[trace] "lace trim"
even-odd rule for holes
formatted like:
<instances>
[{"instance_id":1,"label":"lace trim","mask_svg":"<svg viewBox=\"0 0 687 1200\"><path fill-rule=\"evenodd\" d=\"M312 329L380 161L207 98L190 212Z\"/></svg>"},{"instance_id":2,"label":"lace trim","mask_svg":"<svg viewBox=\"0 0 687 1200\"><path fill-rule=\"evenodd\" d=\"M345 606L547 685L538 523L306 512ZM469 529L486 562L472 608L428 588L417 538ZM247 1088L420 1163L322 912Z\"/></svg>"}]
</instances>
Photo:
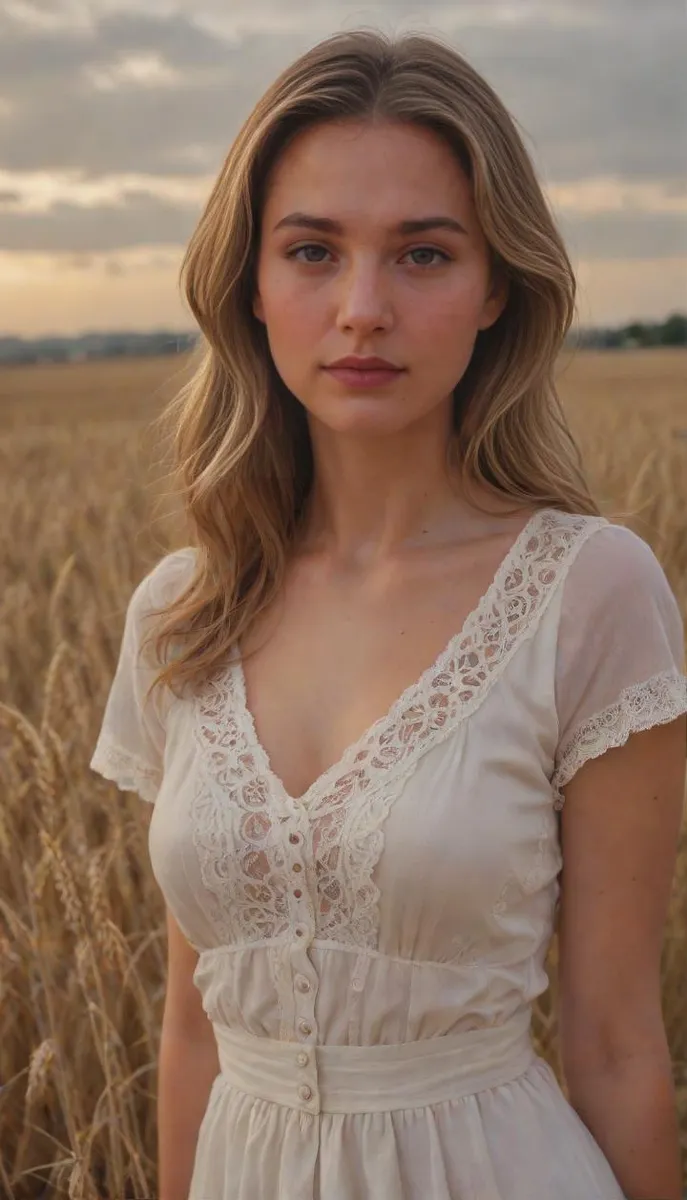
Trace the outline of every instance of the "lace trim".
<instances>
[{"instance_id":1,"label":"lace trim","mask_svg":"<svg viewBox=\"0 0 687 1200\"><path fill-rule=\"evenodd\" d=\"M119 790L136 792L141 798L150 803L154 803L161 783L162 775L161 771L145 763L142 759L111 740L100 740L97 745L89 765L91 769L118 786Z\"/></svg>"},{"instance_id":2,"label":"lace trim","mask_svg":"<svg viewBox=\"0 0 687 1200\"><path fill-rule=\"evenodd\" d=\"M379 922L379 891L372 876L383 850L385 818L420 758L453 732L459 723L475 712L543 612L586 537L608 523L604 518L582 517L541 509L516 539L483 599L435 662L361 738L298 799L288 795L259 740L247 705L241 661L236 660L195 699L195 731L202 771L194 802L193 835L201 871L219 933L225 942L243 943L279 937L300 920L292 906L294 850L288 836L297 832L298 858L304 865L304 892L318 936L360 948L376 948Z\"/></svg>"},{"instance_id":3,"label":"lace trim","mask_svg":"<svg viewBox=\"0 0 687 1200\"><path fill-rule=\"evenodd\" d=\"M687 678L675 669L669 669L623 690L615 703L581 723L573 732L562 749L552 780L555 797L554 807L560 811L565 799L560 789L567 784L586 761L600 756L608 750L622 746L632 733L646 730L656 725L666 723L687 712Z\"/></svg>"},{"instance_id":4,"label":"lace trim","mask_svg":"<svg viewBox=\"0 0 687 1200\"><path fill-rule=\"evenodd\" d=\"M231 680L227 677L209 683L195 702L194 736L199 749L199 769L192 816L192 836L199 862L201 877L209 898L213 921L223 942L238 944L279 937L291 927L289 897L286 880L288 865L280 819L285 819L273 802L267 783L260 775L237 718L237 706L232 696Z\"/></svg>"}]
</instances>

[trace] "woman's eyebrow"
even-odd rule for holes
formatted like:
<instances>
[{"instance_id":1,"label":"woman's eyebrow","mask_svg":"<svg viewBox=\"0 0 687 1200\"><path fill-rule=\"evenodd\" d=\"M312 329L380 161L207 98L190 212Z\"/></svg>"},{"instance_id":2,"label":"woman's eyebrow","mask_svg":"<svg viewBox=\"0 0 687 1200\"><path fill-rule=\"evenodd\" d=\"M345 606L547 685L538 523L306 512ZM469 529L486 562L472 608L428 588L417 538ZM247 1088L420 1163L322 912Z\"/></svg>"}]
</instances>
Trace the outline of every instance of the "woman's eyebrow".
<instances>
[{"instance_id":1,"label":"woman's eyebrow","mask_svg":"<svg viewBox=\"0 0 687 1200\"><path fill-rule=\"evenodd\" d=\"M466 229L455 219L448 216L440 215L417 219L410 219L402 221L393 228L392 232L404 235L424 232L433 229L442 228L462 235L469 236ZM286 227L307 228L322 232L340 235L345 232L343 224L331 218L317 216L301 212L294 212L281 219L275 226L273 232Z\"/></svg>"}]
</instances>

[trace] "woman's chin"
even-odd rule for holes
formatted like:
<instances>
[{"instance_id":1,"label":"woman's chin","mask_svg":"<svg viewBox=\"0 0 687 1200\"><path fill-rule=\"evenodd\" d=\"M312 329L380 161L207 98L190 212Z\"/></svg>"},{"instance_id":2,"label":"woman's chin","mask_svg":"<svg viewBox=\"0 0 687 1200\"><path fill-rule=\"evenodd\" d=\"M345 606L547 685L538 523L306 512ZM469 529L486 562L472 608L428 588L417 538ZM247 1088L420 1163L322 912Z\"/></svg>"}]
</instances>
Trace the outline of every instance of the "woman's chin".
<instances>
[{"instance_id":1,"label":"woman's chin","mask_svg":"<svg viewBox=\"0 0 687 1200\"><path fill-rule=\"evenodd\" d=\"M320 426L337 433L351 435L383 436L403 433L422 419L423 414L410 412L401 404L388 397L383 398L371 395L356 395L343 398L311 406L305 405L311 418Z\"/></svg>"},{"instance_id":2,"label":"woman's chin","mask_svg":"<svg viewBox=\"0 0 687 1200\"><path fill-rule=\"evenodd\" d=\"M404 432L413 422L399 420L398 415L376 411L361 411L358 407L357 411L340 412L335 414L328 412L326 416L316 416L317 423L332 433L349 436L359 436L378 437L398 435Z\"/></svg>"}]
</instances>

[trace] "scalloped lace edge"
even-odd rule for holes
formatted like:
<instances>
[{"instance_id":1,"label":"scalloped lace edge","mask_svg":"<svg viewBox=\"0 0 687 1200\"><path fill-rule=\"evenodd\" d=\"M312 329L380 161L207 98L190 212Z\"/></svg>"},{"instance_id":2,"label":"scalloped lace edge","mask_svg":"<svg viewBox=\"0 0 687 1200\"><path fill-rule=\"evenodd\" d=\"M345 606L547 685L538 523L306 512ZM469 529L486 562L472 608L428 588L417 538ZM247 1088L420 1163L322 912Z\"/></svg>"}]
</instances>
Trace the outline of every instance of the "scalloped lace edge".
<instances>
[{"instance_id":1,"label":"scalloped lace edge","mask_svg":"<svg viewBox=\"0 0 687 1200\"><path fill-rule=\"evenodd\" d=\"M155 802L161 781L161 773L147 764L141 759L113 741L106 740L98 743L89 765L91 769L109 781L115 783L120 790L136 792L142 799L150 803Z\"/></svg>"},{"instance_id":2,"label":"scalloped lace edge","mask_svg":"<svg viewBox=\"0 0 687 1200\"><path fill-rule=\"evenodd\" d=\"M687 677L677 670L669 669L623 690L615 703L595 714L577 726L566 743L552 778L557 810L563 807L564 797L561 790L573 777L584 763L624 744L632 733L643 731L660 724L665 724L687 712Z\"/></svg>"}]
</instances>

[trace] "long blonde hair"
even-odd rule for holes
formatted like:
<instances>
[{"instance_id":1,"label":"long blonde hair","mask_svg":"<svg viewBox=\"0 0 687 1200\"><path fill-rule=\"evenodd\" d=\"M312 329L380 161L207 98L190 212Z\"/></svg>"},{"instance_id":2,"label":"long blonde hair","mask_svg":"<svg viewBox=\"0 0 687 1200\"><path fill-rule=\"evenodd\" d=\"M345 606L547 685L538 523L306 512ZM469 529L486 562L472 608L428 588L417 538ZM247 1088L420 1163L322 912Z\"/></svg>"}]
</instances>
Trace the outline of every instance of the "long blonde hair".
<instances>
[{"instance_id":1,"label":"long blonde hair","mask_svg":"<svg viewBox=\"0 0 687 1200\"><path fill-rule=\"evenodd\" d=\"M330 121L380 119L423 126L443 135L471 180L475 206L496 268L506 273L510 297L497 323L478 335L471 361L454 391L454 436L449 450L467 486L477 486L522 505L598 514L553 381L556 360L574 316L576 286L573 269L514 120L490 86L461 55L434 35L409 33L393 38L372 29L336 33L313 47L282 72L252 110L231 147L184 255L180 279L201 333L193 374L162 415L173 447L174 476L197 553L194 574L185 590L159 613L153 634L159 665L174 642L175 652L151 686L164 682L174 690L206 679L277 594L313 479L313 462L305 409L277 375L264 328L252 311L260 217L270 170L280 154L301 130Z\"/></svg>"}]
</instances>

